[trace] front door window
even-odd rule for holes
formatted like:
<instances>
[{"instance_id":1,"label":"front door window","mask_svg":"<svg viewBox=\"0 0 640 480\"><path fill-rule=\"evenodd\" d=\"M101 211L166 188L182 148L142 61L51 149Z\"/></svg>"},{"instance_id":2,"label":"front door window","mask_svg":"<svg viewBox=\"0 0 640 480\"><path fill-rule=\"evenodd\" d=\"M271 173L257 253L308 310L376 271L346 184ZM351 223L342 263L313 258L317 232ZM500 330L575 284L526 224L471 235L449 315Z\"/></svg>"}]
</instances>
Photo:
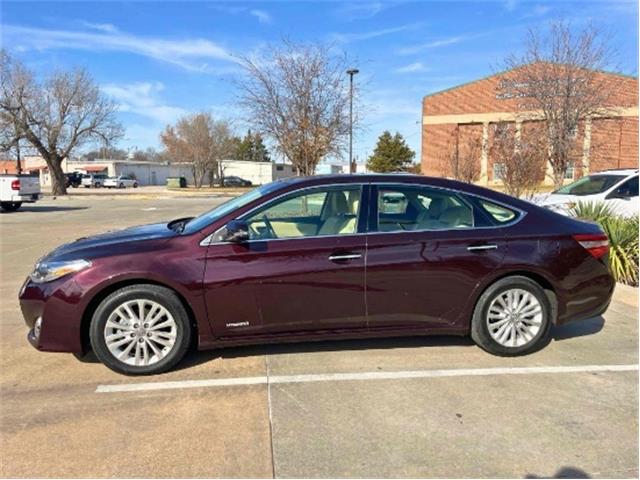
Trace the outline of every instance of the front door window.
<instances>
[{"instance_id":1,"label":"front door window","mask_svg":"<svg viewBox=\"0 0 640 480\"><path fill-rule=\"evenodd\" d=\"M251 240L261 240L355 234L357 229L361 192L361 186L348 186L308 189L301 192L297 192L275 201L246 218Z\"/></svg>"}]
</instances>

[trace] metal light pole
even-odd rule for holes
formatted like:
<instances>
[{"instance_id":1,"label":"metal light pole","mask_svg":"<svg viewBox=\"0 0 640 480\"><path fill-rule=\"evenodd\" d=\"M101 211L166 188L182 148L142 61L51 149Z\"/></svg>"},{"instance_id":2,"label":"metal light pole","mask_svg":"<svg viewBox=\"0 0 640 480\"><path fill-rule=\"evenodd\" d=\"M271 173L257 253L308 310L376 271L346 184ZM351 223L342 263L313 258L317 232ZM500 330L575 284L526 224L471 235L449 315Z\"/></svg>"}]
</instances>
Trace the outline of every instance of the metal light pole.
<instances>
[{"instance_id":1,"label":"metal light pole","mask_svg":"<svg viewBox=\"0 0 640 480\"><path fill-rule=\"evenodd\" d=\"M346 71L350 78L350 90L349 97L350 105L349 112L350 117L349 134L349 170L351 174L355 173L356 169L353 160L353 79L354 75L359 73L359 69L350 69Z\"/></svg>"}]
</instances>

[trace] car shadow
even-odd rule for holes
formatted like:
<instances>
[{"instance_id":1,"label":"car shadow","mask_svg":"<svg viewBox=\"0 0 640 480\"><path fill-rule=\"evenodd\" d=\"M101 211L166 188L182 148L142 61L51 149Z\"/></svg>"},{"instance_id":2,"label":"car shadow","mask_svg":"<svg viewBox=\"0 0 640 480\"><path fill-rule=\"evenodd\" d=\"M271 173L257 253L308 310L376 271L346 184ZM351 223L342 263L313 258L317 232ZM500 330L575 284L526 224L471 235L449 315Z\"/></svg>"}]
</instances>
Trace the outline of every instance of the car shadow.
<instances>
[{"instance_id":1,"label":"car shadow","mask_svg":"<svg viewBox=\"0 0 640 480\"><path fill-rule=\"evenodd\" d=\"M328 340L255 345L223 348L211 350L200 351L192 350L173 370L179 370L189 368L219 358L237 358L255 356L286 354L300 354L316 352L357 351L376 349L389 349L444 346L442 347L471 347L475 345L469 337L445 335L441 336L420 336L339 340Z\"/></svg>"},{"instance_id":2,"label":"car shadow","mask_svg":"<svg viewBox=\"0 0 640 480\"><path fill-rule=\"evenodd\" d=\"M542 478L560 479L565 478L570 479L591 478L589 474L583 470L575 467L566 466L561 468L551 476L541 476L533 474L528 474L523 478L530 479L544 479Z\"/></svg>"},{"instance_id":3,"label":"car shadow","mask_svg":"<svg viewBox=\"0 0 640 480\"><path fill-rule=\"evenodd\" d=\"M602 330L604 326L604 319L602 316L598 316L585 320L580 320L563 325L554 327L552 334L553 341L560 341L572 338L592 335Z\"/></svg>"},{"instance_id":4,"label":"car shadow","mask_svg":"<svg viewBox=\"0 0 640 480\"><path fill-rule=\"evenodd\" d=\"M18 214L22 212L34 212L38 213L55 212L63 211L84 210L89 207L82 207L52 206L23 206L16 211L6 212L1 212L4 214Z\"/></svg>"}]
</instances>

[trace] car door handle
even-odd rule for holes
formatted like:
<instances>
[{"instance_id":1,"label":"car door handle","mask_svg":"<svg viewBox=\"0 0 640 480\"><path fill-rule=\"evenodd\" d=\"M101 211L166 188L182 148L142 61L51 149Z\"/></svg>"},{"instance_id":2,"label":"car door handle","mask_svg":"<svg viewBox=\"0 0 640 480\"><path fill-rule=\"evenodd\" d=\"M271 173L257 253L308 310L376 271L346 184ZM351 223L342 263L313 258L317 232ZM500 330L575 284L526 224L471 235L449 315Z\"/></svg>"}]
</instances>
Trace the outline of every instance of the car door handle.
<instances>
[{"instance_id":1,"label":"car door handle","mask_svg":"<svg viewBox=\"0 0 640 480\"><path fill-rule=\"evenodd\" d=\"M362 257L362 255L360 254L337 254L327 257L331 261L338 261L349 260L358 259Z\"/></svg>"},{"instance_id":2,"label":"car door handle","mask_svg":"<svg viewBox=\"0 0 640 480\"><path fill-rule=\"evenodd\" d=\"M498 246L494 244L484 244L482 245L472 245L467 247L468 252L469 251L476 251L493 250L498 248Z\"/></svg>"}]
</instances>

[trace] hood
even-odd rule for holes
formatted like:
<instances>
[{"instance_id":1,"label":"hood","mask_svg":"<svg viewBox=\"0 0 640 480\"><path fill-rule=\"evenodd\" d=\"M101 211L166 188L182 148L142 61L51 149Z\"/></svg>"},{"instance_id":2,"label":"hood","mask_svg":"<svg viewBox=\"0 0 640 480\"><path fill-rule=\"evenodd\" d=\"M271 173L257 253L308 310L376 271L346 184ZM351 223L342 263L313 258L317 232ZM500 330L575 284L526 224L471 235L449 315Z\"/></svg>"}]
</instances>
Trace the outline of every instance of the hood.
<instances>
[{"instance_id":1,"label":"hood","mask_svg":"<svg viewBox=\"0 0 640 480\"><path fill-rule=\"evenodd\" d=\"M42 260L63 259L65 257L74 258L79 251L84 251L89 255L83 255L86 257L96 257L100 251L104 252L109 247L134 242L172 238L179 235L174 231L168 228L167 223L159 223L132 227L121 230L115 230L93 236L79 238L72 242L62 245L51 252ZM87 252L87 250L96 250L94 251Z\"/></svg>"}]
</instances>

